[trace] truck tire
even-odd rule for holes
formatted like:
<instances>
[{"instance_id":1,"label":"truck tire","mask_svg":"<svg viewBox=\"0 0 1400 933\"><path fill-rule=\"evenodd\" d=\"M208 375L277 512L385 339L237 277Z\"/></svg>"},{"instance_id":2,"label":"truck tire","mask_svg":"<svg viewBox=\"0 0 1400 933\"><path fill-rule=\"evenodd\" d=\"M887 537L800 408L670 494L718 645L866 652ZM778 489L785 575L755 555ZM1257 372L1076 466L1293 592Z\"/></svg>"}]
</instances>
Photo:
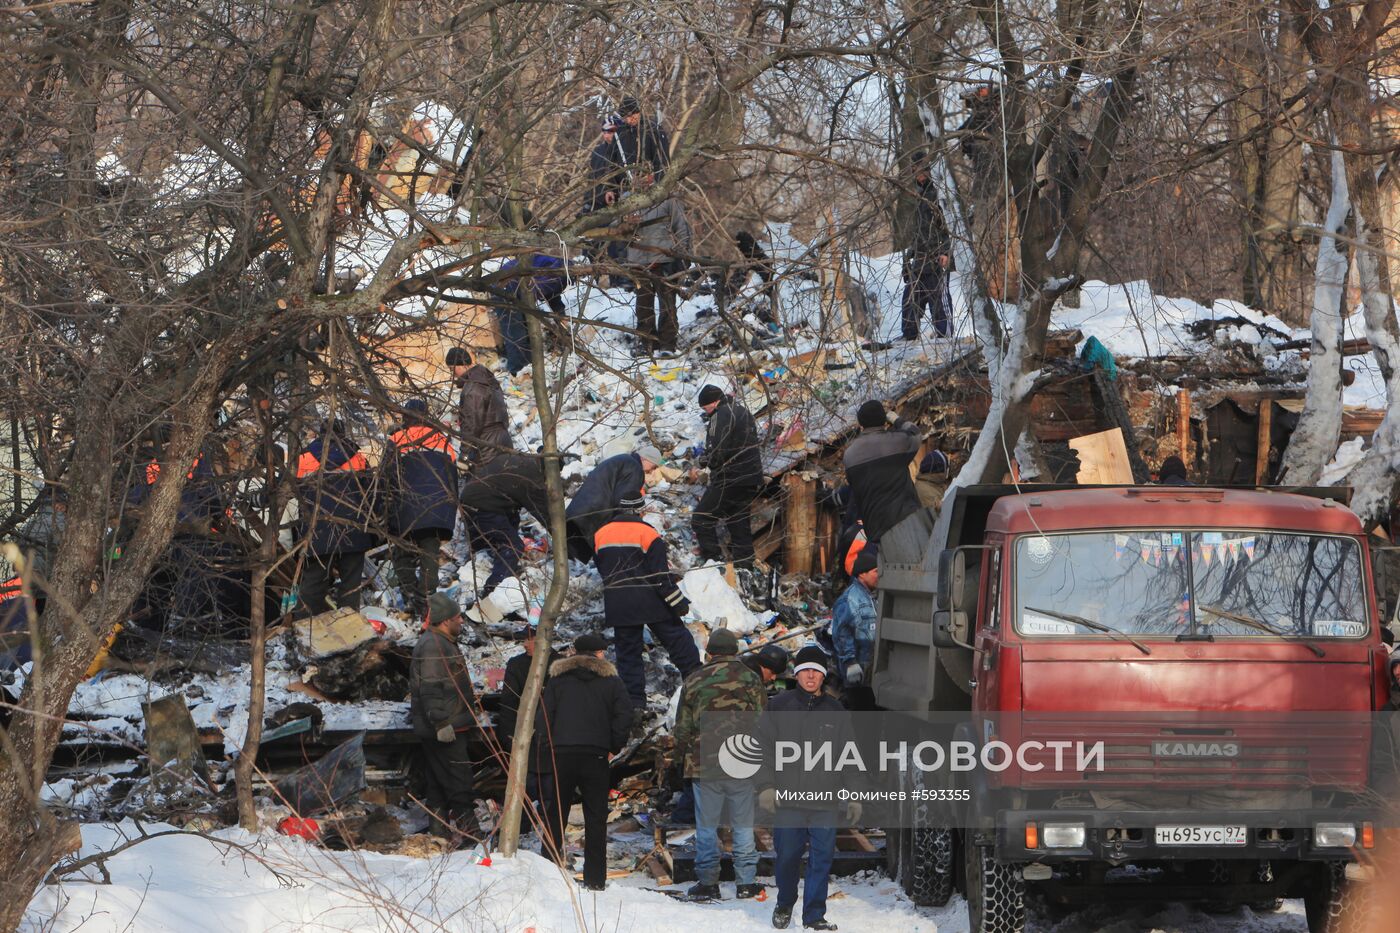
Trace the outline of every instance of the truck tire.
<instances>
[{"instance_id":1,"label":"truck tire","mask_svg":"<svg viewBox=\"0 0 1400 933\"><path fill-rule=\"evenodd\" d=\"M990 847L977 845L969 838L964 847L965 880L968 909L970 933L1024 933L1026 922L1025 885L1019 866L1001 863L996 860Z\"/></svg>"},{"instance_id":2,"label":"truck tire","mask_svg":"<svg viewBox=\"0 0 1400 933\"><path fill-rule=\"evenodd\" d=\"M954 891L954 840L952 831L945 827L917 827L911 831L910 883L906 892L915 906L928 907L943 907L948 903Z\"/></svg>"},{"instance_id":3,"label":"truck tire","mask_svg":"<svg viewBox=\"0 0 1400 933\"><path fill-rule=\"evenodd\" d=\"M1347 933L1375 928L1369 922L1369 886L1364 884L1350 884L1345 878L1345 866L1339 863L1328 865L1328 874L1326 882L1317 886L1303 898L1309 933Z\"/></svg>"}]
</instances>

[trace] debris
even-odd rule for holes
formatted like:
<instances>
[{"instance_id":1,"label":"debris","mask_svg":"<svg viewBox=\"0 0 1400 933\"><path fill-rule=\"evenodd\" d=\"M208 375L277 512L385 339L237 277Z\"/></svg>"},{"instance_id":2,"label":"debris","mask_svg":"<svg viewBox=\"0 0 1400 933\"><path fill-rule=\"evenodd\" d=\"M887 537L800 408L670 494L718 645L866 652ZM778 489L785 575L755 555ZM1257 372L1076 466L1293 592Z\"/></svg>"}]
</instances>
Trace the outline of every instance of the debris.
<instances>
[{"instance_id":1,"label":"debris","mask_svg":"<svg viewBox=\"0 0 1400 933\"><path fill-rule=\"evenodd\" d=\"M1108 484L1132 485L1134 480L1122 431L1119 427L1109 430L1072 439L1067 444L1079 456L1080 464L1077 480L1081 485Z\"/></svg>"},{"instance_id":2,"label":"debris","mask_svg":"<svg viewBox=\"0 0 1400 933\"><path fill-rule=\"evenodd\" d=\"M365 774L364 733L360 732L314 763L303 768L276 784L275 789L280 800L298 815L307 816L328 810L363 790L367 785Z\"/></svg>"},{"instance_id":3,"label":"debris","mask_svg":"<svg viewBox=\"0 0 1400 933\"><path fill-rule=\"evenodd\" d=\"M305 620L293 622L291 628L298 650L307 658L320 658L351 650L377 637L375 630L368 620L357 611L349 608L338 608Z\"/></svg>"},{"instance_id":4,"label":"debris","mask_svg":"<svg viewBox=\"0 0 1400 933\"><path fill-rule=\"evenodd\" d=\"M207 782L208 770L195 724L182 694L174 693L143 705L150 773L155 787L172 789L189 785L195 776Z\"/></svg>"}]
</instances>

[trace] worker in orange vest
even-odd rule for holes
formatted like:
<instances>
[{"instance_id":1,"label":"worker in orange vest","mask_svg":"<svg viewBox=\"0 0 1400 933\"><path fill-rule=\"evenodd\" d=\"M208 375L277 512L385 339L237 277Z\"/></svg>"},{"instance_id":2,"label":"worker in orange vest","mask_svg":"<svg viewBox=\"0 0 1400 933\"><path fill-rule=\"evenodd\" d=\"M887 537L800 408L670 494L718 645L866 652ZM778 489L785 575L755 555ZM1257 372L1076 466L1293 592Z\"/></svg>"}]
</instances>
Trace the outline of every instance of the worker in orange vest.
<instances>
[{"instance_id":1,"label":"worker in orange vest","mask_svg":"<svg viewBox=\"0 0 1400 933\"><path fill-rule=\"evenodd\" d=\"M428 423L428 404L420 397L404 402L403 426L391 436L382 471L387 530L394 541L393 559L395 574L408 611L417 618L426 612L428 597L437 590L441 543L453 536L458 508L458 487L454 448L447 438Z\"/></svg>"},{"instance_id":2,"label":"worker in orange vest","mask_svg":"<svg viewBox=\"0 0 1400 933\"><path fill-rule=\"evenodd\" d=\"M330 610L328 595L333 577L336 581L336 607L360 608L366 553L378 540L370 525L371 516L376 514L373 485L366 458L347 435L339 418L324 425L319 437L309 445L297 462L300 532L307 546L300 581L300 602L303 614L316 615Z\"/></svg>"}]
</instances>

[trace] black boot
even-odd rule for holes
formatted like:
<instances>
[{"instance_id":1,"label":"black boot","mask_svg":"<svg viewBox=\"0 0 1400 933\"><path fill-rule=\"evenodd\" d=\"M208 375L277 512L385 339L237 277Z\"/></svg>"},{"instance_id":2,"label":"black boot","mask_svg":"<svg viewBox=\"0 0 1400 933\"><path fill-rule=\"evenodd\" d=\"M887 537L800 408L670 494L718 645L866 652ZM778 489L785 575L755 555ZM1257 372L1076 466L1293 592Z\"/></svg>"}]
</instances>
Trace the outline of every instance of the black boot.
<instances>
[{"instance_id":1,"label":"black boot","mask_svg":"<svg viewBox=\"0 0 1400 933\"><path fill-rule=\"evenodd\" d=\"M721 899L722 895L718 884L712 884L696 883L689 888L686 893L687 898L693 900L716 900Z\"/></svg>"},{"instance_id":2,"label":"black boot","mask_svg":"<svg viewBox=\"0 0 1400 933\"><path fill-rule=\"evenodd\" d=\"M764 885L757 883L736 885L736 899L751 899L759 896L763 893Z\"/></svg>"},{"instance_id":3,"label":"black boot","mask_svg":"<svg viewBox=\"0 0 1400 933\"><path fill-rule=\"evenodd\" d=\"M772 927L779 929L785 929L789 926L792 915L792 905L787 906L779 905L775 907L772 917Z\"/></svg>"},{"instance_id":4,"label":"black boot","mask_svg":"<svg viewBox=\"0 0 1400 933\"><path fill-rule=\"evenodd\" d=\"M804 929L812 930L831 931L836 931L839 927L835 924L825 919L821 919L811 924L804 924Z\"/></svg>"}]
</instances>

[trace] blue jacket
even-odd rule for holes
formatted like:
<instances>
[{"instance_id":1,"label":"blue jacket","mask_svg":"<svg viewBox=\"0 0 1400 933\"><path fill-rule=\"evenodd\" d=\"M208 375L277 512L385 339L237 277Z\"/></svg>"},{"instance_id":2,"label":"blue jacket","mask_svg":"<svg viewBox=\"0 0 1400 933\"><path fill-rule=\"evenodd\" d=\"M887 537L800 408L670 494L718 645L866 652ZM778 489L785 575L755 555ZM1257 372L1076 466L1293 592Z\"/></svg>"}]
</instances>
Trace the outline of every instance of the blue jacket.
<instances>
[{"instance_id":1,"label":"blue jacket","mask_svg":"<svg viewBox=\"0 0 1400 933\"><path fill-rule=\"evenodd\" d=\"M586 563L593 556L594 538L600 529L615 517L639 508L645 496L645 476L640 457L634 453L625 453L610 457L597 464L577 490L566 509L566 518L569 525L569 553L572 558Z\"/></svg>"},{"instance_id":2,"label":"blue jacket","mask_svg":"<svg viewBox=\"0 0 1400 933\"><path fill-rule=\"evenodd\" d=\"M501 272L508 274L518 269L520 277L511 276L506 279L505 289L508 293L517 294L523 281L528 280L532 286L532 296L536 302L546 301L561 294L566 286L566 279L563 271L565 266L561 258L535 253L532 258L531 271L529 275L525 275L519 259L511 258L502 265ZM557 270L550 274L547 270Z\"/></svg>"},{"instance_id":3,"label":"blue jacket","mask_svg":"<svg viewBox=\"0 0 1400 933\"><path fill-rule=\"evenodd\" d=\"M458 486L455 463L456 452L444 435L426 425L407 425L392 435L381 473L384 483L387 526L391 534L401 536L416 532L435 531L443 532L445 537L451 537L455 525L458 503Z\"/></svg>"},{"instance_id":4,"label":"blue jacket","mask_svg":"<svg viewBox=\"0 0 1400 933\"><path fill-rule=\"evenodd\" d=\"M872 593L858 580L854 580L834 604L831 626L832 639L840 666L838 672L843 673L850 664L857 663L867 672L873 658L876 623L876 611Z\"/></svg>"},{"instance_id":5,"label":"blue jacket","mask_svg":"<svg viewBox=\"0 0 1400 933\"><path fill-rule=\"evenodd\" d=\"M635 515L623 515L605 525L595 534L595 564L604 582L604 603L607 622L612 626L639 626L648 623L678 620L688 611L689 603L678 587L676 578L670 570L666 542L654 528Z\"/></svg>"},{"instance_id":6,"label":"blue jacket","mask_svg":"<svg viewBox=\"0 0 1400 933\"><path fill-rule=\"evenodd\" d=\"M368 550L377 543L376 535L368 528L372 517L376 514L374 488L366 460L350 440L331 436L323 436L310 444L297 462L297 472L301 534L307 538L310 553L319 556Z\"/></svg>"}]
</instances>

